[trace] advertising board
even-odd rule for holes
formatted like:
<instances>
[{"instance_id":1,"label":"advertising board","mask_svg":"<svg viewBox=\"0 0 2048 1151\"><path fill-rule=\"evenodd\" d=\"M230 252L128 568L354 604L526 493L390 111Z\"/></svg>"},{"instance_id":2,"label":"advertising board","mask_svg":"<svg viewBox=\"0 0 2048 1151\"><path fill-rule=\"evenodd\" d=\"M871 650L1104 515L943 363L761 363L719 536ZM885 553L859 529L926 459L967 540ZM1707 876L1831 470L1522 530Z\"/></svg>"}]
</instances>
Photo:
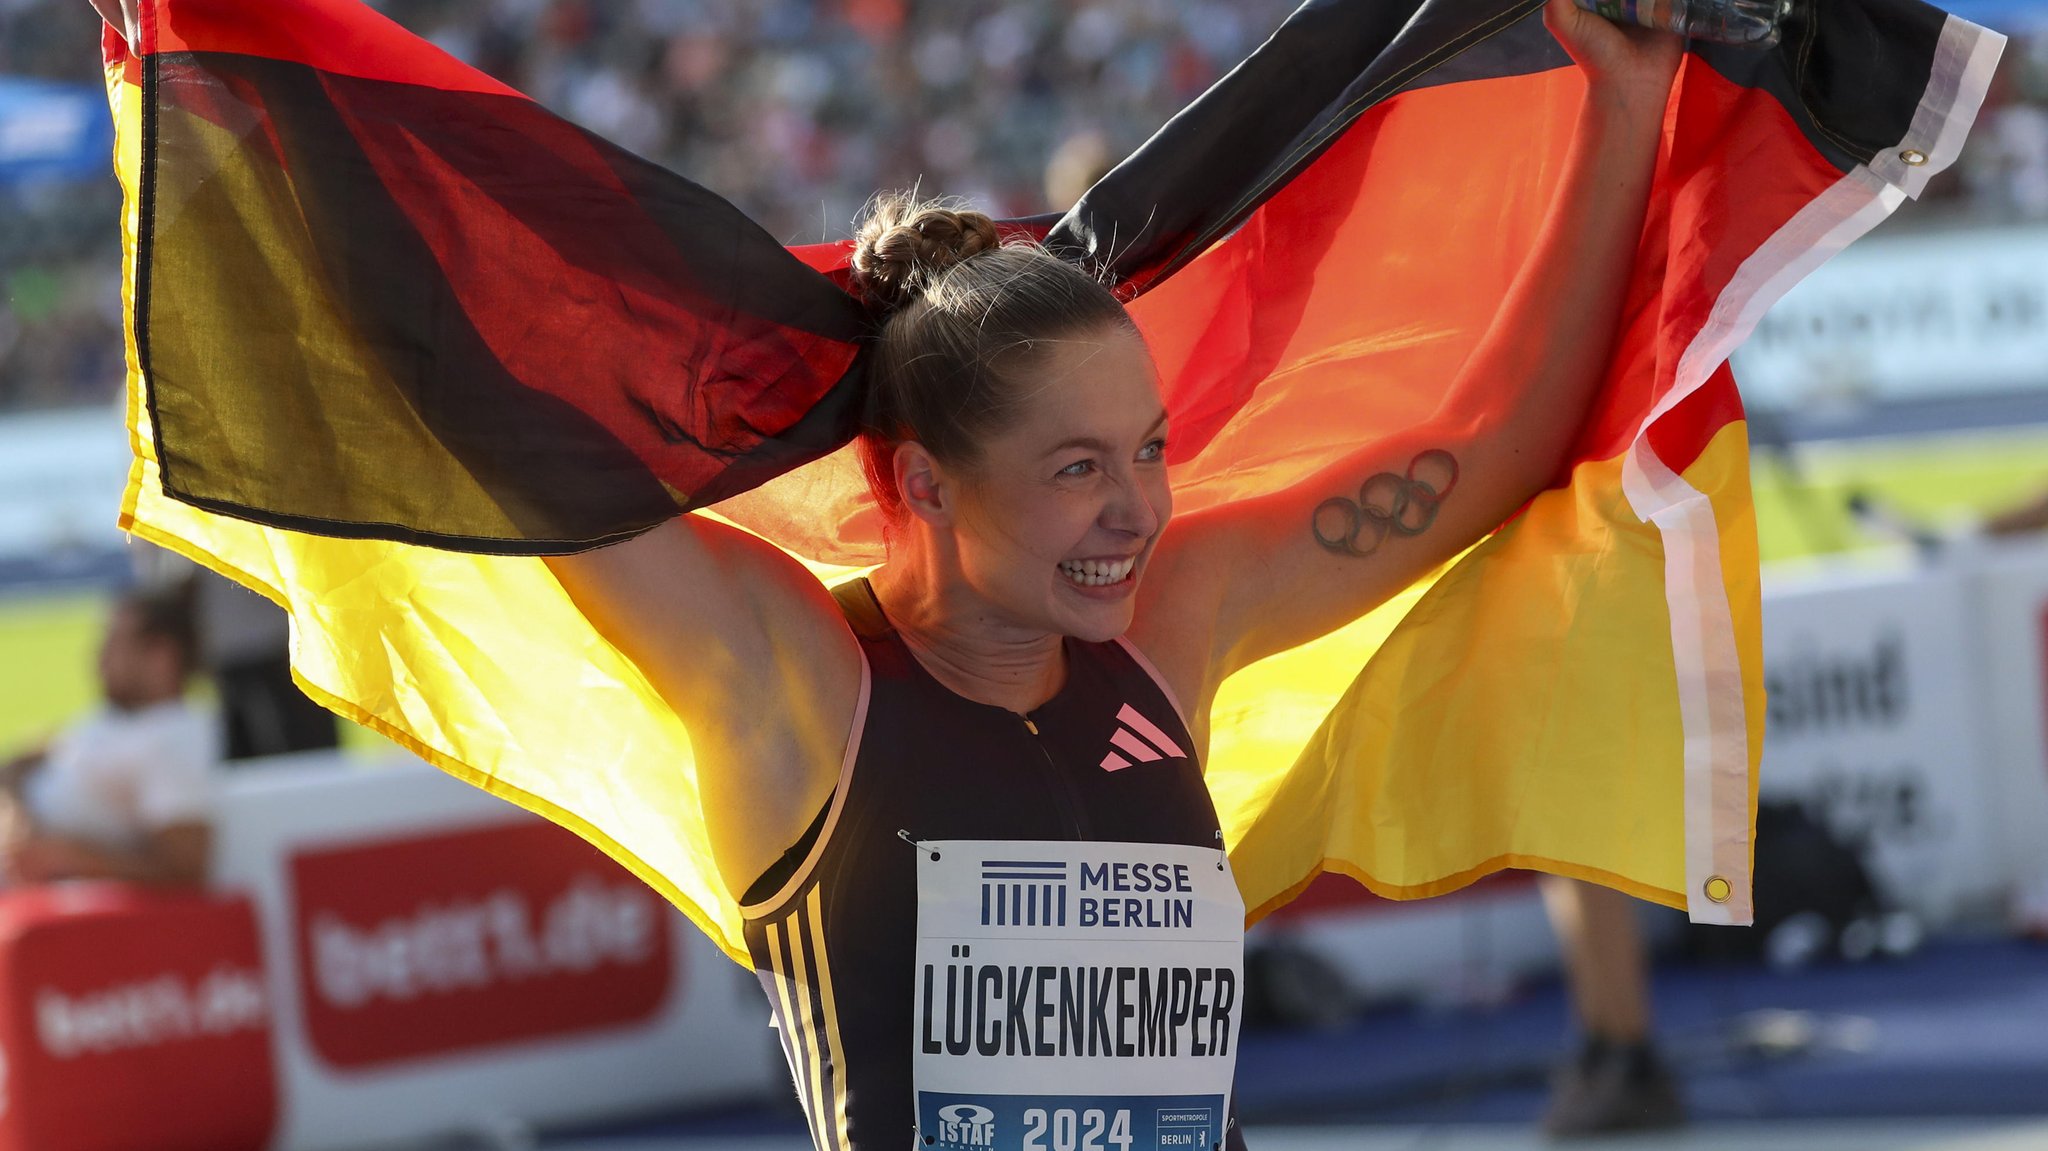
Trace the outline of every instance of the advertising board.
<instances>
[{"instance_id":1,"label":"advertising board","mask_svg":"<svg viewBox=\"0 0 2048 1151\"><path fill-rule=\"evenodd\" d=\"M657 896L577 837L404 755L371 766L326 753L274 760L239 774L223 795L215 884L248 891L258 907L275 1016L276 1060L283 1091L277 1151L313 1151L455 1137L488 1137L524 1127L606 1121L631 1112L757 1100L787 1090L757 982Z\"/></svg>"},{"instance_id":2,"label":"advertising board","mask_svg":"<svg viewBox=\"0 0 2048 1151\"><path fill-rule=\"evenodd\" d=\"M1997 905L2005 879L1994 841L1983 739L1989 720L1972 655L1977 639L1969 573L1957 564L1871 572L1833 570L1813 576L1769 581L1764 598L1764 647L1768 713L1759 791L1764 798L1794 799L1845 842L1862 848L1881 890L1934 925L1947 923Z\"/></svg>"},{"instance_id":3,"label":"advertising board","mask_svg":"<svg viewBox=\"0 0 2048 1151\"><path fill-rule=\"evenodd\" d=\"M251 906L245 899L145 893L109 885L64 885L6 892L0 903L0 1150L26 1151L260 1151L272 1137L279 1101L272 1067L270 1004Z\"/></svg>"},{"instance_id":4,"label":"advertising board","mask_svg":"<svg viewBox=\"0 0 2048 1151\"><path fill-rule=\"evenodd\" d=\"M299 978L307 1036L315 1052L332 1067L355 1069L652 1022L684 977L663 906L653 891L583 841L549 824L533 821L300 851L290 859Z\"/></svg>"},{"instance_id":5,"label":"advertising board","mask_svg":"<svg viewBox=\"0 0 2048 1151\"><path fill-rule=\"evenodd\" d=\"M1840 403L1926 403L1965 397L2048 391L2048 226L1882 237L1850 248L1818 268L1774 305L1732 360L1747 404L1792 412Z\"/></svg>"},{"instance_id":6,"label":"advertising board","mask_svg":"<svg viewBox=\"0 0 2048 1151\"><path fill-rule=\"evenodd\" d=\"M2031 931L2048 926L2048 818L2048 541L2032 539L1987 546L1978 561L1981 572L1976 599L1982 622L1978 679L1986 706L1994 720L1987 728L1987 747L1997 849L2009 875L2013 895L2034 908L2024 916Z\"/></svg>"}]
</instances>

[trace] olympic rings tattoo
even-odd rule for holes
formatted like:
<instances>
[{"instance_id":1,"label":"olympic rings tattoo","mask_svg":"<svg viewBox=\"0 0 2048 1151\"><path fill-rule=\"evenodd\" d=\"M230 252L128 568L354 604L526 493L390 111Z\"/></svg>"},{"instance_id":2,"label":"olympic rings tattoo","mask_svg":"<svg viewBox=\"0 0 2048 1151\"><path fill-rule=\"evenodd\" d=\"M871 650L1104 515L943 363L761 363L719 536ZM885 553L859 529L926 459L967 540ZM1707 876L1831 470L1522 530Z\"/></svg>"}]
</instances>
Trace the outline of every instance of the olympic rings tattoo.
<instances>
[{"instance_id":1,"label":"olympic rings tattoo","mask_svg":"<svg viewBox=\"0 0 2048 1151\"><path fill-rule=\"evenodd\" d=\"M1311 530L1319 544L1335 554L1362 558L1372 555L1390 535L1413 537L1427 530L1436 518L1442 502L1452 494L1459 476L1459 464L1448 451L1429 449L1412 458L1405 475L1387 471L1374 475L1363 482L1356 500L1337 496L1319 503L1312 515Z\"/></svg>"}]
</instances>

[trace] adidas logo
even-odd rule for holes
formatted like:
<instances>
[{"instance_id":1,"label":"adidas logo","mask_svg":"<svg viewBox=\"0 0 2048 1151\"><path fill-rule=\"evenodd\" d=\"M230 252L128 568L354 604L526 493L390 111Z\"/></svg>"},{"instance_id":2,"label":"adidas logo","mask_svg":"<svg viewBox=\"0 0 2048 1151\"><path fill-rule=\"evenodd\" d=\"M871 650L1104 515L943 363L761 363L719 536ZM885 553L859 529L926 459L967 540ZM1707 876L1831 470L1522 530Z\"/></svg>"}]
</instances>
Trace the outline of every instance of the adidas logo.
<instances>
[{"instance_id":1,"label":"adidas logo","mask_svg":"<svg viewBox=\"0 0 2048 1151\"><path fill-rule=\"evenodd\" d=\"M1185 758L1188 754L1156 725L1136 711L1131 705L1125 704L1117 715L1119 725L1111 737L1112 748L1102 760L1100 766L1106 771L1117 771L1137 763L1157 761L1163 758Z\"/></svg>"}]
</instances>

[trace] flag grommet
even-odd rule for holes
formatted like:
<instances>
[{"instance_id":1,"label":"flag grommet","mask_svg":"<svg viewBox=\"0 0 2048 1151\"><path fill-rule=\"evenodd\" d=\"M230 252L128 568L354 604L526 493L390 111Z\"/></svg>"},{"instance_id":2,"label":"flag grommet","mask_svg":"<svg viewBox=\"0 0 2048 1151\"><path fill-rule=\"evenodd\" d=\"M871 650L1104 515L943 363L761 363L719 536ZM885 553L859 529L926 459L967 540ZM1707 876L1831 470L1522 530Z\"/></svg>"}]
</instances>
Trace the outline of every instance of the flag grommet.
<instances>
[{"instance_id":1,"label":"flag grommet","mask_svg":"<svg viewBox=\"0 0 2048 1151\"><path fill-rule=\"evenodd\" d=\"M1726 903L1732 893L1732 886L1728 880L1723 877L1716 875L1708 878L1702 888L1707 899L1716 904Z\"/></svg>"},{"instance_id":2,"label":"flag grommet","mask_svg":"<svg viewBox=\"0 0 2048 1151\"><path fill-rule=\"evenodd\" d=\"M1903 149L1899 154L1901 161L1910 166L1921 166L1927 162L1928 157L1925 152L1915 149Z\"/></svg>"}]
</instances>

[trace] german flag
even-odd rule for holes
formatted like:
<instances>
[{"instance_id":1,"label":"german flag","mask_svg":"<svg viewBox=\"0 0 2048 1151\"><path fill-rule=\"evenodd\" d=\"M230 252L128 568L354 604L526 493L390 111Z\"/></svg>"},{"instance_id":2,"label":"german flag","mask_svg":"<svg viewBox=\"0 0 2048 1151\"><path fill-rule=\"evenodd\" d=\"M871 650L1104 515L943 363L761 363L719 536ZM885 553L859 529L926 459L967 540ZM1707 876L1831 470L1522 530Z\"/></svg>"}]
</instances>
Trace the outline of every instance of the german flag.
<instances>
[{"instance_id":1,"label":"german flag","mask_svg":"<svg viewBox=\"0 0 2048 1151\"><path fill-rule=\"evenodd\" d=\"M143 0L137 44L104 38L126 204L133 464L121 523L267 594L292 612L294 671L308 694L456 775L575 829L634 869L743 960L739 915L711 862L687 733L636 670L597 635L537 558L628 537L680 512L723 515L809 561L825 580L881 559L878 524L849 451L871 317L845 288L843 245L787 251L716 195L567 123L351 0ZM1716 922L1748 921L1754 794L1762 719L1757 563L1742 407L1724 360L1776 298L1955 160L2004 40L1915 0L1800 4L1768 52L1694 44L1674 86L1649 214L1601 399L1555 483L1466 555L1342 631L1249 668L1225 684L1215 709L1209 777L1248 906L1263 913L1331 870L1395 898L1437 894L1504 867L1532 867L1602 882ZM1374 437L1422 426L1498 309L1556 187L1585 84L1541 22L1540 0L1316 0L1061 217L1011 222L1118 285L1159 361L1175 429L1174 484L1183 511L1248 498L1300 479Z\"/></svg>"}]
</instances>

